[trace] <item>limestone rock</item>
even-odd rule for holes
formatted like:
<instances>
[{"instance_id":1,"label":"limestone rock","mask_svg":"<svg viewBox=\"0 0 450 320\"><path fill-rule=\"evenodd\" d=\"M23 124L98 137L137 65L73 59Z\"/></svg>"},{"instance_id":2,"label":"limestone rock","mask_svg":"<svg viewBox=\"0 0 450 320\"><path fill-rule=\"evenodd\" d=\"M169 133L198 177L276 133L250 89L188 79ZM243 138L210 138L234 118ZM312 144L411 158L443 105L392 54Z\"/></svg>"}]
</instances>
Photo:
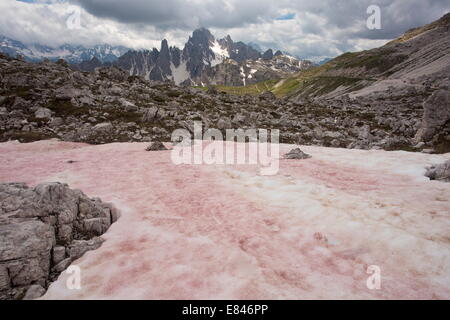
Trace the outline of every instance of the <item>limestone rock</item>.
<instances>
[{"instance_id":1,"label":"limestone rock","mask_svg":"<svg viewBox=\"0 0 450 320\"><path fill-rule=\"evenodd\" d=\"M56 246L54 247L53 248L53 257L52 255L53 263L55 265L59 263L66 258L66 248L63 246Z\"/></svg>"},{"instance_id":2,"label":"limestone rock","mask_svg":"<svg viewBox=\"0 0 450 320\"><path fill-rule=\"evenodd\" d=\"M434 180L446 182L450 182L450 160L449 160L444 163L438 165L434 165L428 168L427 167L427 171L425 175L426 176L430 178L430 180Z\"/></svg>"},{"instance_id":3,"label":"limestone rock","mask_svg":"<svg viewBox=\"0 0 450 320\"><path fill-rule=\"evenodd\" d=\"M272 92L268 91L265 92L260 95L260 97L261 99L266 100L272 100L276 99L276 97Z\"/></svg>"},{"instance_id":4,"label":"limestone rock","mask_svg":"<svg viewBox=\"0 0 450 320\"><path fill-rule=\"evenodd\" d=\"M109 132L113 130L113 127L112 123L108 122L103 122L105 123L100 123L94 126L93 129L94 131L99 132Z\"/></svg>"},{"instance_id":5,"label":"limestone rock","mask_svg":"<svg viewBox=\"0 0 450 320\"><path fill-rule=\"evenodd\" d=\"M34 188L29 188L23 183L0 184L0 299L17 299L24 296L32 299L42 295L42 290L32 285L38 285L42 288L48 287L49 283L56 278L58 274L68 267L73 260L78 258L87 251L97 249L103 241L99 236L105 232L113 222L118 219L118 211L110 204L102 203L100 199L91 199L85 196L81 191L69 189L67 185L59 183L46 183L38 185Z\"/></svg>"},{"instance_id":6,"label":"limestone rock","mask_svg":"<svg viewBox=\"0 0 450 320\"><path fill-rule=\"evenodd\" d=\"M153 142L146 150L147 151L161 151L168 150L164 145L162 142L156 141L157 142Z\"/></svg>"},{"instance_id":7,"label":"limestone rock","mask_svg":"<svg viewBox=\"0 0 450 320\"><path fill-rule=\"evenodd\" d=\"M5 265L0 265L0 292L10 289L10 285L11 281L10 280L8 271Z\"/></svg>"},{"instance_id":8,"label":"limestone rock","mask_svg":"<svg viewBox=\"0 0 450 320\"><path fill-rule=\"evenodd\" d=\"M450 127L450 91L446 90L438 90L433 93L424 103L424 112L421 126L419 130L416 135L415 139L417 143L422 141L425 142L432 140L435 135L445 126Z\"/></svg>"},{"instance_id":9,"label":"limestone rock","mask_svg":"<svg viewBox=\"0 0 450 320\"><path fill-rule=\"evenodd\" d=\"M308 159L313 157L303 152L300 148L297 148L292 150L289 153L285 154L284 158L287 159L294 159L299 160Z\"/></svg>"},{"instance_id":10,"label":"limestone rock","mask_svg":"<svg viewBox=\"0 0 450 320\"><path fill-rule=\"evenodd\" d=\"M25 296L24 296L23 300L33 300L39 298L44 295L46 291L42 286L38 285L31 285L26 292Z\"/></svg>"},{"instance_id":11,"label":"limestone rock","mask_svg":"<svg viewBox=\"0 0 450 320\"><path fill-rule=\"evenodd\" d=\"M158 108L156 107L150 107L145 113L143 117L143 121L146 122L150 122L156 120L158 116Z\"/></svg>"},{"instance_id":12,"label":"limestone rock","mask_svg":"<svg viewBox=\"0 0 450 320\"><path fill-rule=\"evenodd\" d=\"M93 239L89 240L74 240L70 245L68 248L70 258L72 261L77 259L84 255L87 251L89 251L97 249L101 246L104 241L102 238L98 237L94 237Z\"/></svg>"},{"instance_id":13,"label":"limestone rock","mask_svg":"<svg viewBox=\"0 0 450 320\"><path fill-rule=\"evenodd\" d=\"M60 262L55 266L53 267L52 271L59 273L61 273L63 271L68 268L71 263L71 258L66 258Z\"/></svg>"},{"instance_id":14,"label":"limestone rock","mask_svg":"<svg viewBox=\"0 0 450 320\"><path fill-rule=\"evenodd\" d=\"M52 116L52 111L46 108L39 108L35 113L35 117L38 119L50 119Z\"/></svg>"}]
</instances>

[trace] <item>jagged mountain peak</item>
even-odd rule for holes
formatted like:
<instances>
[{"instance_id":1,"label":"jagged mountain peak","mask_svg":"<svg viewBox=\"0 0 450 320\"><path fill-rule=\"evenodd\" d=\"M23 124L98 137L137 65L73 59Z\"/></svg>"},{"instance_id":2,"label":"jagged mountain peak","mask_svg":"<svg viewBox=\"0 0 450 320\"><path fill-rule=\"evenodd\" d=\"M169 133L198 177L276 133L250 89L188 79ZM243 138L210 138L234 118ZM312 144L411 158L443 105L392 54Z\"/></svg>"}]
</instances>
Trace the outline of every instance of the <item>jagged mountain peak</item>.
<instances>
[{"instance_id":1,"label":"jagged mountain peak","mask_svg":"<svg viewBox=\"0 0 450 320\"><path fill-rule=\"evenodd\" d=\"M161 48L160 52L165 54L167 52L168 54L169 50L169 47L167 39L163 39L161 42Z\"/></svg>"},{"instance_id":2,"label":"jagged mountain peak","mask_svg":"<svg viewBox=\"0 0 450 320\"><path fill-rule=\"evenodd\" d=\"M283 52L279 50L277 50L274 55L275 56L279 56L283 55Z\"/></svg>"},{"instance_id":3,"label":"jagged mountain peak","mask_svg":"<svg viewBox=\"0 0 450 320\"><path fill-rule=\"evenodd\" d=\"M284 56L279 50L274 54L272 49L267 50L264 55L252 46L243 42L234 42L230 35L218 40L207 28L195 29L182 50L175 47L170 47L166 39L161 42L161 51L154 49L153 54L142 55L134 53L129 53L119 60L116 65L128 71L133 75L140 75L152 80L171 80L177 84L198 85L214 84L233 85L243 85L271 79L277 79L291 72L296 72L309 67L311 63L305 63L293 58Z\"/></svg>"},{"instance_id":4,"label":"jagged mountain peak","mask_svg":"<svg viewBox=\"0 0 450 320\"><path fill-rule=\"evenodd\" d=\"M192 35L189 39L188 43L192 43L196 45L199 45L208 46L213 42L215 41L215 38L208 29L204 28L195 29Z\"/></svg>"},{"instance_id":5,"label":"jagged mountain peak","mask_svg":"<svg viewBox=\"0 0 450 320\"><path fill-rule=\"evenodd\" d=\"M265 51L262 57L263 59L268 60L272 59L274 55L272 49L267 49L269 50Z\"/></svg>"}]
</instances>

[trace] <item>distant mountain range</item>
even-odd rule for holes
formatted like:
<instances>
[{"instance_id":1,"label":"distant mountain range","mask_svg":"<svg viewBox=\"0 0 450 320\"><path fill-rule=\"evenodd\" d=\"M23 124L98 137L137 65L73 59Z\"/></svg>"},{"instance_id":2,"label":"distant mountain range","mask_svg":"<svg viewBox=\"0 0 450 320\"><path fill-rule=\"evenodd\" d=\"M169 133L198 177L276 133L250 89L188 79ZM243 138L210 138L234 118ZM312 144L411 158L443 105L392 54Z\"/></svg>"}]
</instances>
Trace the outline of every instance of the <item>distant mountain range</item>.
<instances>
[{"instance_id":1,"label":"distant mountain range","mask_svg":"<svg viewBox=\"0 0 450 320\"><path fill-rule=\"evenodd\" d=\"M63 45L56 48L37 44L30 45L26 45L21 42L4 36L0 36L0 52L7 54L14 57L21 54L27 61L36 62L47 58L51 60L63 59L72 64L76 64L96 58L103 63L114 62L121 56L130 50L122 46L113 46L106 44L98 45L88 48L81 46Z\"/></svg>"},{"instance_id":2,"label":"distant mountain range","mask_svg":"<svg viewBox=\"0 0 450 320\"><path fill-rule=\"evenodd\" d=\"M234 42L229 35L222 39L216 39L205 27L194 31L182 50L176 47L169 46L167 39L162 41L160 49L137 51L130 50L116 61L110 64L103 63L97 58L79 64L77 68L84 71L91 71L100 66L113 65L127 71L132 75L142 76L147 79L152 80L165 81L169 80L179 85L197 85L202 86L210 84L232 86L241 86L271 79L279 79L288 75L308 68L312 66L311 62L285 55L280 51L274 52L270 49L263 53L253 44L246 44L242 42Z\"/></svg>"},{"instance_id":3,"label":"distant mountain range","mask_svg":"<svg viewBox=\"0 0 450 320\"><path fill-rule=\"evenodd\" d=\"M234 42L229 35L222 39L216 39L206 28L201 28L194 31L182 50L176 47L169 46L168 41L162 40L160 49L144 50L138 51L119 46L99 45L89 48L78 46L65 45L55 48L39 45L26 45L18 41L6 37L0 36L0 51L14 57L21 54L27 61L36 62L47 58L51 60L63 59L70 63L74 69L85 71L93 71L96 67L107 66L115 66L127 71L132 75L141 76L149 80L166 81L171 81L179 85L197 85L202 86L211 84L233 86L239 86L256 83L261 81L279 79L308 68L313 65L310 61L297 59L278 50L274 53L272 49L263 52L257 44L252 43Z\"/></svg>"}]
</instances>

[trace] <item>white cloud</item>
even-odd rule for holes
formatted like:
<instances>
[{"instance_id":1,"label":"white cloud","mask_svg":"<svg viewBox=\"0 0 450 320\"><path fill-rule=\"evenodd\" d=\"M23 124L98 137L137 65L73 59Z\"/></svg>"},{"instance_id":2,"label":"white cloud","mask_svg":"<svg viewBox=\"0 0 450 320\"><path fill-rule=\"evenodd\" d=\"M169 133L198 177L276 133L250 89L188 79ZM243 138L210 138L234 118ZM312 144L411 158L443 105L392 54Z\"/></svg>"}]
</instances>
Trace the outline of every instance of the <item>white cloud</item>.
<instances>
[{"instance_id":1,"label":"white cloud","mask_svg":"<svg viewBox=\"0 0 450 320\"><path fill-rule=\"evenodd\" d=\"M0 10L2 17L0 24L0 34L28 43L34 42L54 46L66 43L89 45L106 43L134 48L146 48L159 47L162 38L168 39L170 45L175 45L182 48L188 37L194 29L201 26L210 28L215 35L222 37L230 34L235 41L253 42L260 44L264 48L280 49L305 58L335 56L346 51L354 51L379 46L410 28L428 23L438 18L450 9L449 1L441 0L377 0L378 5L382 8L382 30L371 31L366 28L366 8L374 0L277 0L126 0L69 0L65 1L51 0L51 4L41 3L49 1L37 0L38 4L29 4L13 0L0 0ZM81 30L71 30L67 28L68 7L74 4L81 5ZM292 20L276 20L286 14L295 15Z\"/></svg>"}]
</instances>

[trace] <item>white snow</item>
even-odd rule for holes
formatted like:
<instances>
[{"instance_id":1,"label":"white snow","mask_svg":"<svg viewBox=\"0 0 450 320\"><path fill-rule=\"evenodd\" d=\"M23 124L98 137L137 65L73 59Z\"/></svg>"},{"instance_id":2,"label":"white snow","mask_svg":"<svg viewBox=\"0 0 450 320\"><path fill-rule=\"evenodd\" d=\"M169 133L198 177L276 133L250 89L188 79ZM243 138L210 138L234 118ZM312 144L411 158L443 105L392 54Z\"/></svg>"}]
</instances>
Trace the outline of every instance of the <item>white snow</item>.
<instances>
[{"instance_id":1,"label":"white snow","mask_svg":"<svg viewBox=\"0 0 450 320\"><path fill-rule=\"evenodd\" d=\"M100 248L73 262L81 271L81 290L69 290L66 284L71 274L62 273L42 299L450 299L450 184L429 180L423 176L426 166L450 159L450 154L432 155L419 153L352 150L305 146L300 148L313 157L308 160L280 160L279 174L272 176L259 176L259 167L254 165L173 165L169 151L149 153L145 151L146 143L118 143L95 146L78 143L54 141L42 141L28 144L9 142L0 144L0 182L22 181L32 185L48 181L61 181L90 195L112 203L121 211L121 217L102 237L106 240ZM372 290L367 287L368 266L377 265L381 272L381 290ZM282 155L292 149L293 145L280 145ZM77 161L73 164L66 163L68 159Z\"/></svg>"},{"instance_id":2,"label":"white snow","mask_svg":"<svg viewBox=\"0 0 450 320\"><path fill-rule=\"evenodd\" d=\"M213 67L218 64L219 64L225 60L227 58L229 58L229 54L227 50L227 49L221 47L221 45L215 40L211 47L211 49L213 52L215 56L215 57L211 62L211 66Z\"/></svg>"},{"instance_id":3,"label":"white snow","mask_svg":"<svg viewBox=\"0 0 450 320\"><path fill-rule=\"evenodd\" d=\"M245 87L246 83L246 79L247 77L244 71L244 68L242 67L240 67L240 74L242 78L243 84Z\"/></svg>"},{"instance_id":4,"label":"white snow","mask_svg":"<svg viewBox=\"0 0 450 320\"><path fill-rule=\"evenodd\" d=\"M178 85L184 81L190 78L190 76L186 66L187 62L186 61L182 61L178 67L175 67L175 66L172 61L171 64L171 68L173 79L176 85Z\"/></svg>"}]
</instances>

